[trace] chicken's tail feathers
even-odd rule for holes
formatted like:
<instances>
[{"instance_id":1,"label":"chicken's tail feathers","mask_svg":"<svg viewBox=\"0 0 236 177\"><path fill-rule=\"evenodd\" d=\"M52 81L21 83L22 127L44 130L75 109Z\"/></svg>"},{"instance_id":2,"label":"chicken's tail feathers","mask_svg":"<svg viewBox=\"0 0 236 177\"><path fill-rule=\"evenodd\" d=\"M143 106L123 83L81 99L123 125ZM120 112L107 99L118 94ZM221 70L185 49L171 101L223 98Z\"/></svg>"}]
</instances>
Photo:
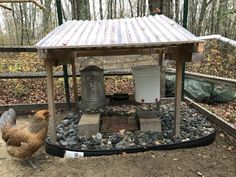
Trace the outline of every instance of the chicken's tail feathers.
<instances>
[{"instance_id":1,"label":"chicken's tail feathers","mask_svg":"<svg viewBox=\"0 0 236 177\"><path fill-rule=\"evenodd\" d=\"M15 111L11 108L7 111L3 112L3 113L0 118L0 129L6 126L7 125L12 126L16 125L16 115Z\"/></svg>"}]
</instances>

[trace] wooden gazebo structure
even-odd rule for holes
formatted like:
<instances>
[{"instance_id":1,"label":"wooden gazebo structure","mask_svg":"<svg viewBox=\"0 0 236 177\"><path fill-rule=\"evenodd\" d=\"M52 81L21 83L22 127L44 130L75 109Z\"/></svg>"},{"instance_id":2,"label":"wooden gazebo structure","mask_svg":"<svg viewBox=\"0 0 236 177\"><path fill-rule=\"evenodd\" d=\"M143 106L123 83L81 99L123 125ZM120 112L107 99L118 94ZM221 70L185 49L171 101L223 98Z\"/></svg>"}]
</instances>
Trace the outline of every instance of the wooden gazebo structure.
<instances>
[{"instance_id":1,"label":"wooden gazebo structure","mask_svg":"<svg viewBox=\"0 0 236 177\"><path fill-rule=\"evenodd\" d=\"M73 84L75 103L75 109L77 109L78 96L76 78L75 59L79 57L92 56L132 55L159 54L161 59L164 53L166 59L176 60L176 83L175 112L175 129L174 131L176 135L180 135L180 116L181 98L182 76L182 62L184 61L191 62L193 53L198 51L200 45L203 41L199 40L197 37L172 20L163 15L155 15L155 16L121 19L90 21L69 21L56 28L36 44L39 57L44 59L47 73L47 85L48 105L51 116L49 129L50 129L51 140L54 144L56 140L55 111L53 79L53 71L51 67L66 64L72 64Z\"/></svg>"}]
</instances>

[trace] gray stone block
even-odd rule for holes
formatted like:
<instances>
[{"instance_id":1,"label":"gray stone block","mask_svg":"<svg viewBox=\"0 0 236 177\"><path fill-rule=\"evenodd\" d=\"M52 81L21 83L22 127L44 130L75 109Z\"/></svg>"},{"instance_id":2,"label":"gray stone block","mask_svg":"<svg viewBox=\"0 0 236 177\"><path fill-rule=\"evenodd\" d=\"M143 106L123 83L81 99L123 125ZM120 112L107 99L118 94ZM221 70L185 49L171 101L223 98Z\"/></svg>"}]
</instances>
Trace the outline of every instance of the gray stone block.
<instances>
[{"instance_id":1,"label":"gray stone block","mask_svg":"<svg viewBox=\"0 0 236 177\"><path fill-rule=\"evenodd\" d=\"M160 116L154 111L138 111L137 114L139 120L140 126L140 131L145 132L151 131L154 132L161 132L161 123Z\"/></svg>"},{"instance_id":2,"label":"gray stone block","mask_svg":"<svg viewBox=\"0 0 236 177\"><path fill-rule=\"evenodd\" d=\"M81 136L87 136L96 135L99 131L100 115L99 113L90 114L88 113L84 113L81 118L78 125L78 135Z\"/></svg>"}]
</instances>

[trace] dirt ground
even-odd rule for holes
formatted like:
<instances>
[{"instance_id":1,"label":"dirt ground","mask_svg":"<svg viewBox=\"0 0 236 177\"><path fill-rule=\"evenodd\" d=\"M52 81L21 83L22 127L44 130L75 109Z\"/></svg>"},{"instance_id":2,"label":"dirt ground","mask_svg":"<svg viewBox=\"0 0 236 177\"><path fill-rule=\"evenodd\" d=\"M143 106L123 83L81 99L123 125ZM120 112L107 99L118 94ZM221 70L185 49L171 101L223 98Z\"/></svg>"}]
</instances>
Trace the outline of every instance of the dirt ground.
<instances>
[{"instance_id":1,"label":"dirt ground","mask_svg":"<svg viewBox=\"0 0 236 177\"><path fill-rule=\"evenodd\" d=\"M38 168L35 170L21 160L12 157L7 154L4 141L0 138L0 177L32 177L36 176L41 177L45 176L56 177L70 177L74 176L81 177L153 177L196 177L200 176L211 177L236 177L236 162L235 141L229 140L227 136L223 136L219 131L217 134L216 141L212 144L208 146L188 149L183 149L167 151L152 151L141 153L106 156L102 157L85 157L77 159L68 159L50 156L51 155L46 154L43 146L33 157L33 162ZM27 116L23 117L22 116L17 119L17 124L26 125L29 119Z\"/></svg>"}]
</instances>

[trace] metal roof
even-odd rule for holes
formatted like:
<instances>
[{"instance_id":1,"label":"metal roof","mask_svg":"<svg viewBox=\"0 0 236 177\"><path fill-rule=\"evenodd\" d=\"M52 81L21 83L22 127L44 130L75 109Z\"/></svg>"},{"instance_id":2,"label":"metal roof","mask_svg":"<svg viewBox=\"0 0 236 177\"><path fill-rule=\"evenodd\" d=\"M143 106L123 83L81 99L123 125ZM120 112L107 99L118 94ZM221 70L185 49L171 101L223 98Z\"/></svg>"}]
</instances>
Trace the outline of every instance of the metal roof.
<instances>
[{"instance_id":1,"label":"metal roof","mask_svg":"<svg viewBox=\"0 0 236 177\"><path fill-rule=\"evenodd\" d=\"M190 43L195 43L202 42L197 37L190 32L174 21L163 15L154 15L156 16L139 17L135 18L115 19L91 21L85 20L87 21L79 21L75 20L66 22L60 26L57 27L46 36L37 43L36 46L37 49L45 49L68 48L79 48L102 47L132 47L155 46L179 44Z\"/></svg>"}]
</instances>

